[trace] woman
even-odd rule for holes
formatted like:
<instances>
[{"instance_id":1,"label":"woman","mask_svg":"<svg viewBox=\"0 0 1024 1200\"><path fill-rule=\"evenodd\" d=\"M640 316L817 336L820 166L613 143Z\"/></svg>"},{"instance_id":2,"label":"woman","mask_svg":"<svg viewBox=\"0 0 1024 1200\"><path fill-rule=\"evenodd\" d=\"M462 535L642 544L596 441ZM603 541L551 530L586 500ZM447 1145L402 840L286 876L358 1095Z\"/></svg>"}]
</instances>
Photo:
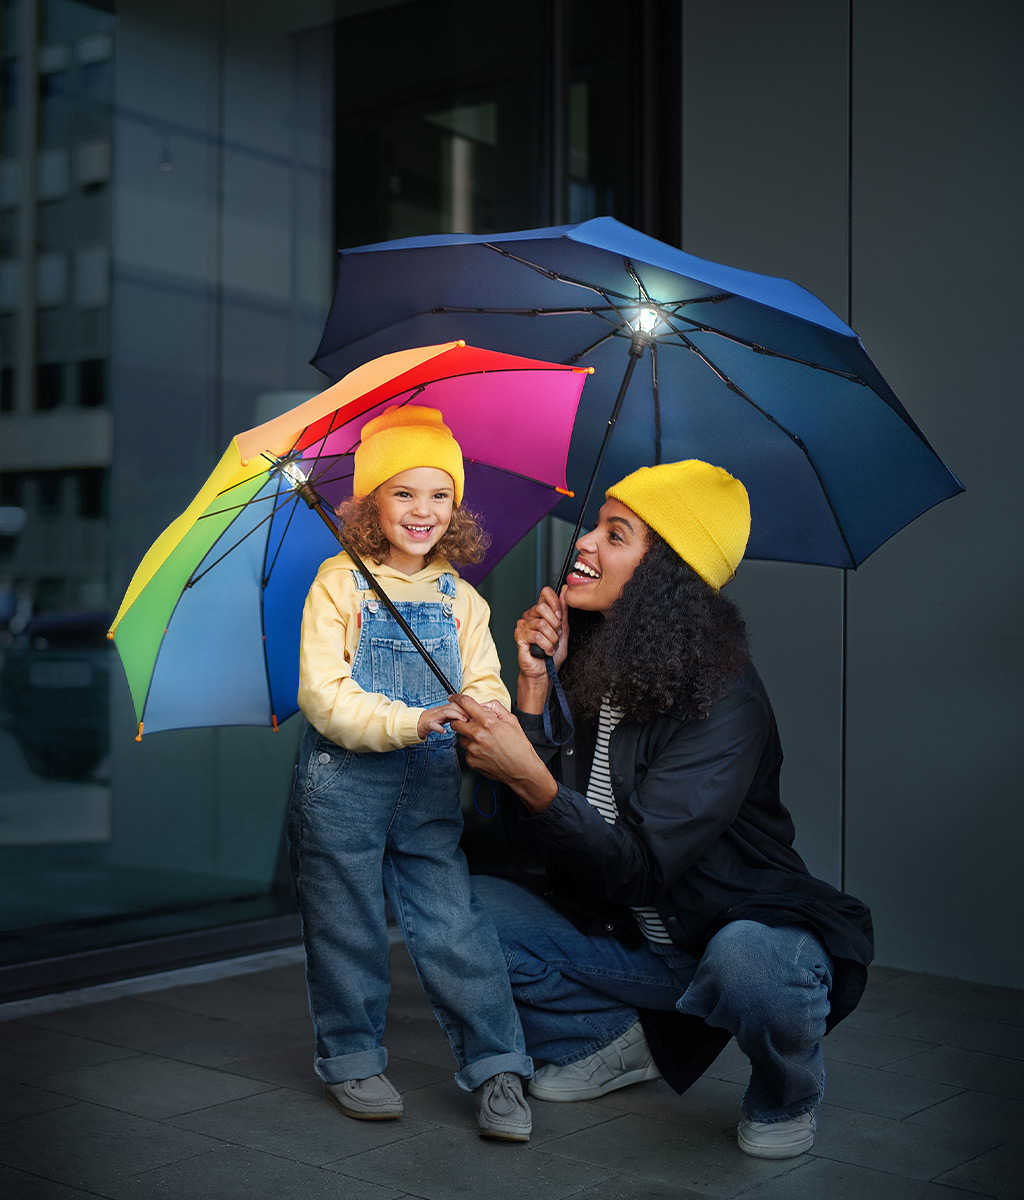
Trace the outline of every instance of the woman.
<instances>
[{"instance_id":1,"label":"woman","mask_svg":"<svg viewBox=\"0 0 1024 1200\"><path fill-rule=\"evenodd\" d=\"M751 1062L738 1131L739 1148L758 1157L785 1158L809 1150L825 1085L821 1037L854 1008L863 990L872 947L870 915L859 901L812 877L793 847L794 826L778 795L782 750L770 702L749 657L742 619L721 592L743 557L750 526L749 503L742 484L720 468L691 460L641 469L609 489L595 529L578 540L576 561L561 598L548 588L516 625L519 664L516 715L459 697L468 720L456 723L470 766L512 789L509 831L515 843L539 849L545 873L535 888L488 876L475 879L475 892L492 912L505 953L529 1053L548 1062L535 1073L530 1096L559 1102L588 1099L661 1074L680 1092L698 1077L733 1035ZM549 690L545 664L529 654L532 643L550 654L568 693L570 720Z\"/></svg>"}]
</instances>

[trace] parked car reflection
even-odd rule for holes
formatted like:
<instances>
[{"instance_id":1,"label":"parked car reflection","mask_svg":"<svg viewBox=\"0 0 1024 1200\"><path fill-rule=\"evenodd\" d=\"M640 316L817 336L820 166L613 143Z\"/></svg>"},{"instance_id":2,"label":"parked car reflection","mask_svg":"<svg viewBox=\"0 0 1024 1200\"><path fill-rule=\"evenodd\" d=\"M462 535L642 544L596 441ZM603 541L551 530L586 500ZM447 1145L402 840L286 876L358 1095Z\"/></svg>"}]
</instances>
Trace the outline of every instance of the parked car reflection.
<instances>
[{"instance_id":1,"label":"parked car reflection","mask_svg":"<svg viewBox=\"0 0 1024 1200\"><path fill-rule=\"evenodd\" d=\"M111 644L105 636L111 620L107 613L66 613L36 615L15 642L6 648L0 668L0 724L16 738L31 769L38 775L53 778L80 779L87 777L107 754L109 735L109 695Z\"/></svg>"}]
</instances>

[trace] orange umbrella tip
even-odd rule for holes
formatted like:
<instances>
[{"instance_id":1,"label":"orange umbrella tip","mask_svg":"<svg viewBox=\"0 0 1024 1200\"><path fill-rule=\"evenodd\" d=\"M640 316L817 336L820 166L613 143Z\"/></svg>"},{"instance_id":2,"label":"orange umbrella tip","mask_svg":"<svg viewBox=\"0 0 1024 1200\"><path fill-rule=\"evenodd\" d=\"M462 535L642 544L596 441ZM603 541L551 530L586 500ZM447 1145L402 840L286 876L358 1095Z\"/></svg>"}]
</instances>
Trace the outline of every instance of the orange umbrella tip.
<instances>
[{"instance_id":1,"label":"orange umbrella tip","mask_svg":"<svg viewBox=\"0 0 1024 1200\"><path fill-rule=\"evenodd\" d=\"M465 340L461 339L455 344L460 348L464 348L467 344Z\"/></svg>"},{"instance_id":2,"label":"orange umbrella tip","mask_svg":"<svg viewBox=\"0 0 1024 1200\"><path fill-rule=\"evenodd\" d=\"M142 738L143 730L143 722L139 722L138 733L135 739L137 742L141 742Z\"/></svg>"},{"instance_id":3,"label":"orange umbrella tip","mask_svg":"<svg viewBox=\"0 0 1024 1200\"><path fill-rule=\"evenodd\" d=\"M114 640L114 635L113 630L108 630L105 637L109 640Z\"/></svg>"},{"instance_id":4,"label":"orange umbrella tip","mask_svg":"<svg viewBox=\"0 0 1024 1200\"><path fill-rule=\"evenodd\" d=\"M277 718L275 714L272 714L272 724L273 732L276 733L279 731Z\"/></svg>"},{"instance_id":5,"label":"orange umbrella tip","mask_svg":"<svg viewBox=\"0 0 1024 1200\"><path fill-rule=\"evenodd\" d=\"M575 494L572 490L556 486L555 491L561 494L570 498L573 498Z\"/></svg>"}]
</instances>

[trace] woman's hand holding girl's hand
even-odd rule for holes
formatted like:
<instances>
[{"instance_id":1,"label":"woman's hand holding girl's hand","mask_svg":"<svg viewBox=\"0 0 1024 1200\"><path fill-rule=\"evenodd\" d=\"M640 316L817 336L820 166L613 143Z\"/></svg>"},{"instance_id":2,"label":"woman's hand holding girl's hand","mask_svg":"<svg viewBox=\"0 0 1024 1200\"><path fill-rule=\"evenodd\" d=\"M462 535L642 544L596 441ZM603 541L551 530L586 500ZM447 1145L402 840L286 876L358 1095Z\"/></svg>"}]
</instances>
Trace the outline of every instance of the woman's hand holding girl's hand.
<instances>
[{"instance_id":1,"label":"woman's hand holding girl's hand","mask_svg":"<svg viewBox=\"0 0 1024 1200\"><path fill-rule=\"evenodd\" d=\"M459 703L465 713L454 726L466 755L467 765L489 778L509 785L533 812L541 812L549 806L557 791L557 784L532 747L514 716L495 701L481 706L468 696L459 696Z\"/></svg>"},{"instance_id":2,"label":"woman's hand holding girl's hand","mask_svg":"<svg viewBox=\"0 0 1024 1200\"><path fill-rule=\"evenodd\" d=\"M417 726L417 734L420 740L425 740L431 732L446 733L445 724L452 720L465 720L466 714L460 706L452 701L448 701L444 704L423 711L418 719Z\"/></svg>"}]
</instances>

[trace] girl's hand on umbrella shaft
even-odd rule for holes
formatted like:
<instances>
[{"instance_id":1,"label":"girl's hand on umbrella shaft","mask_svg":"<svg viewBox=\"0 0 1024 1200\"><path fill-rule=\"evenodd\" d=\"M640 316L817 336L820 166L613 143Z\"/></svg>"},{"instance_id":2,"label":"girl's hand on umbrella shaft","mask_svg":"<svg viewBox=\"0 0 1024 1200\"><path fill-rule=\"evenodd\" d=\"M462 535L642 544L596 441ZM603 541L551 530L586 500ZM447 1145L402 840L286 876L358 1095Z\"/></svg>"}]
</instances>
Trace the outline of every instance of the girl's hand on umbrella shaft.
<instances>
[{"instance_id":1,"label":"girl's hand on umbrella shaft","mask_svg":"<svg viewBox=\"0 0 1024 1200\"><path fill-rule=\"evenodd\" d=\"M515 633L518 655L519 676L517 690L517 707L523 712L542 713L547 694L548 680L546 659L533 657L530 651L531 645L536 645L553 661L555 669L559 669L565 660L568 630L568 610L564 590L560 597L551 587L544 587L536 604L524 613L517 623Z\"/></svg>"},{"instance_id":2,"label":"girl's hand on umbrella shaft","mask_svg":"<svg viewBox=\"0 0 1024 1200\"><path fill-rule=\"evenodd\" d=\"M451 700L445 704L424 710L418 719L417 726L417 734L421 741L427 738L430 732L446 733L445 724L453 720L464 720L466 715L461 707Z\"/></svg>"}]
</instances>

